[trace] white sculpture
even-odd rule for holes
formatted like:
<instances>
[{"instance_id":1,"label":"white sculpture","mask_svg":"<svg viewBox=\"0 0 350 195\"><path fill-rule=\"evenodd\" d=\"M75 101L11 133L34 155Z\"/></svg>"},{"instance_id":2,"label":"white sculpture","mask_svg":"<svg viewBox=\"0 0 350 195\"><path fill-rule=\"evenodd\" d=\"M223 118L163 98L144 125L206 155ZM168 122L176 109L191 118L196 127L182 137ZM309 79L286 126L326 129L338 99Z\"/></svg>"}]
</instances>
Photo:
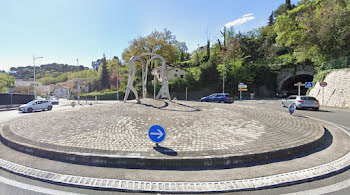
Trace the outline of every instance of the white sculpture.
<instances>
[{"instance_id":1,"label":"white sculpture","mask_svg":"<svg viewBox=\"0 0 350 195\"><path fill-rule=\"evenodd\" d=\"M131 57L129 63L129 77L125 95L124 100L125 103L131 90L133 92L137 100L139 101L139 99L137 91L133 85L133 83L135 75L135 69L136 69L135 65L135 61L138 60L143 57L148 55L152 56L147 62L145 67L145 65L141 59L140 61L142 64L142 92L143 98L146 98L147 94L147 87L146 89L147 79L148 67L152 60L159 59L162 61L161 74L162 82L162 86L156 98L157 99L162 95L166 95L170 101L170 96L167 78L166 77L167 66L163 57L157 54L151 53L146 53L136 56Z\"/></svg>"}]
</instances>

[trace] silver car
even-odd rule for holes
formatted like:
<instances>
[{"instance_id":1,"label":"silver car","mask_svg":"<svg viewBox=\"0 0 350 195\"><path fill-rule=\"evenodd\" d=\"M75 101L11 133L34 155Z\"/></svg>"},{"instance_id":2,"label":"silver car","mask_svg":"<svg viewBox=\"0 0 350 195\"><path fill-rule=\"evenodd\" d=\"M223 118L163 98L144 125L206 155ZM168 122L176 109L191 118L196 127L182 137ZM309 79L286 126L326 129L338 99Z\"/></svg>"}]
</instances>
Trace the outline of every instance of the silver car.
<instances>
[{"instance_id":1,"label":"silver car","mask_svg":"<svg viewBox=\"0 0 350 195\"><path fill-rule=\"evenodd\" d=\"M315 98L311 96L301 96L293 95L288 97L284 100L282 102L283 107L288 107L291 105L295 105L296 109L308 109L319 110L319 101Z\"/></svg>"},{"instance_id":2,"label":"silver car","mask_svg":"<svg viewBox=\"0 0 350 195\"><path fill-rule=\"evenodd\" d=\"M52 105L50 101L44 100L34 100L26 104L20 106L18 110L18 111L25 112L41 111L44 110L52 110Z\"/></svg>"}]
</instances>

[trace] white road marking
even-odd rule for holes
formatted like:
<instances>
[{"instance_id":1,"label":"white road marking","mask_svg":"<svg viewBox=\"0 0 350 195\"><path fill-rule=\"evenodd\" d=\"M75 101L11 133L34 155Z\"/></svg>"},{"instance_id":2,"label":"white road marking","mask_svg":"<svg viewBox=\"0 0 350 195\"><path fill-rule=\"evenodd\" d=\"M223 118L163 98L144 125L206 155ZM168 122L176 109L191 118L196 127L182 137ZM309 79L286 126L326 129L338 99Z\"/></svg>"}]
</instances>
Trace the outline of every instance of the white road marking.
<instances>
[{"instance_id":1,"label":"white road marking","mask_svg":"<svg viewBox=\"0 0 350 195\"><path fill-rule=\"evenodd\" d=\"M305 195L303 194L310 195L318 195L335 192L340 190L345 189L350 187L350 179L343 181L335 184L319 188L303 191L293 193L283 194L286 195ZM327 123L336 127L343 130L343 131L349 135L350 135L348 131L350 130L350 128L343 125L338 124L313 117L307 116L306 117L321 121Z\"/></svg>"},{"instance_id":2,"label":"white road marking","mask_svg":"<svg viewBox=\"0 0 350 195\"><path fill-rule=\"evenodd\" d=\"M69 192L52 189L40 187L24 183L13 180L6 178L0 176L0 182L18 188L39 193L54 195L60 195L64 194L71 195L81 195L81 194Z\"/></svg>"},{"instance_id":3,"label":"white road marking","mask_svg":"<svg viewBox=\"0 0 350 195\"><path fill-rule=\"evenodd\" d=\"M350 187L350 179L343 181L335 184L319 188L309 190L293 193L283 194L286 195L321 195L323 194L335 192L346 188Z\"/></svg>"}]
</instances>

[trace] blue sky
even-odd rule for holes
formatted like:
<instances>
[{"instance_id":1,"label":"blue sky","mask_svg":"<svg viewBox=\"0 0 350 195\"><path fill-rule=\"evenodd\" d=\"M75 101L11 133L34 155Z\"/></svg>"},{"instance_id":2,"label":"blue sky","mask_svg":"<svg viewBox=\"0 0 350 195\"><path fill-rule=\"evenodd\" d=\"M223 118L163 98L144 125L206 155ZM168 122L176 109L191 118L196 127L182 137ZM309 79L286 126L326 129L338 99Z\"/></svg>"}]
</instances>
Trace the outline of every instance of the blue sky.
<instances>
[{"instance_id":1,"label":"blue sky","mask_svg":"<svg viewBox=\"0 0 350 195\"><path fill-rule=\"evenodd\" d=\"M128 47L132 39L150 34L154 30L160 30L167 28L175 34L178 41L185 42L191 52L199 45L205 45L207 39L216 40L221 37L219 31L223 29L224 25L233 26L236 31L247 31L267 24L267 17L280 5L286 0L126 0L122 1L116 0L0 0L0 70L8 71L10 67L32 65L32 54L45 57L36 61L37 64L58 63L77 64L76 59L79 59L79 63L85 66L91 67L91 62L99 58L105 53L107 58L115 56L121 57L123 50ZM291 2L297 4L297 0Z\"/></svg>"}]
</instances>

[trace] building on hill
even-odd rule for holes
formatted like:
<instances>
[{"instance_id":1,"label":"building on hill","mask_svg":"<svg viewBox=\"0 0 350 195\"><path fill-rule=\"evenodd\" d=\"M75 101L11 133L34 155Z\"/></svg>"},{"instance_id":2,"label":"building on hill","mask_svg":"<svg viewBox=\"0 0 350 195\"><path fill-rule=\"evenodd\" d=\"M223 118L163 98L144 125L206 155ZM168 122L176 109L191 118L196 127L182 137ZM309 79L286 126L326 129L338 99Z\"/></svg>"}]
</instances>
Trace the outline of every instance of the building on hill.
<instances>
[{"instance_id":1,"label":"building on hill","mask_svg":"<svg viewBox=\"0 0 350 195\"><path fill-rule=\"evenodd\" d=\"M186 74L188 73L188 72L180 68L176 67L174 67L167 65L167 71L166 76L168 81L171 81L177 78L184 79ZM161 75L161 67L158 67L152 70L152 75L155 75L158 81L161 82L162 82Z\"/></svg>"}]
</instances>

